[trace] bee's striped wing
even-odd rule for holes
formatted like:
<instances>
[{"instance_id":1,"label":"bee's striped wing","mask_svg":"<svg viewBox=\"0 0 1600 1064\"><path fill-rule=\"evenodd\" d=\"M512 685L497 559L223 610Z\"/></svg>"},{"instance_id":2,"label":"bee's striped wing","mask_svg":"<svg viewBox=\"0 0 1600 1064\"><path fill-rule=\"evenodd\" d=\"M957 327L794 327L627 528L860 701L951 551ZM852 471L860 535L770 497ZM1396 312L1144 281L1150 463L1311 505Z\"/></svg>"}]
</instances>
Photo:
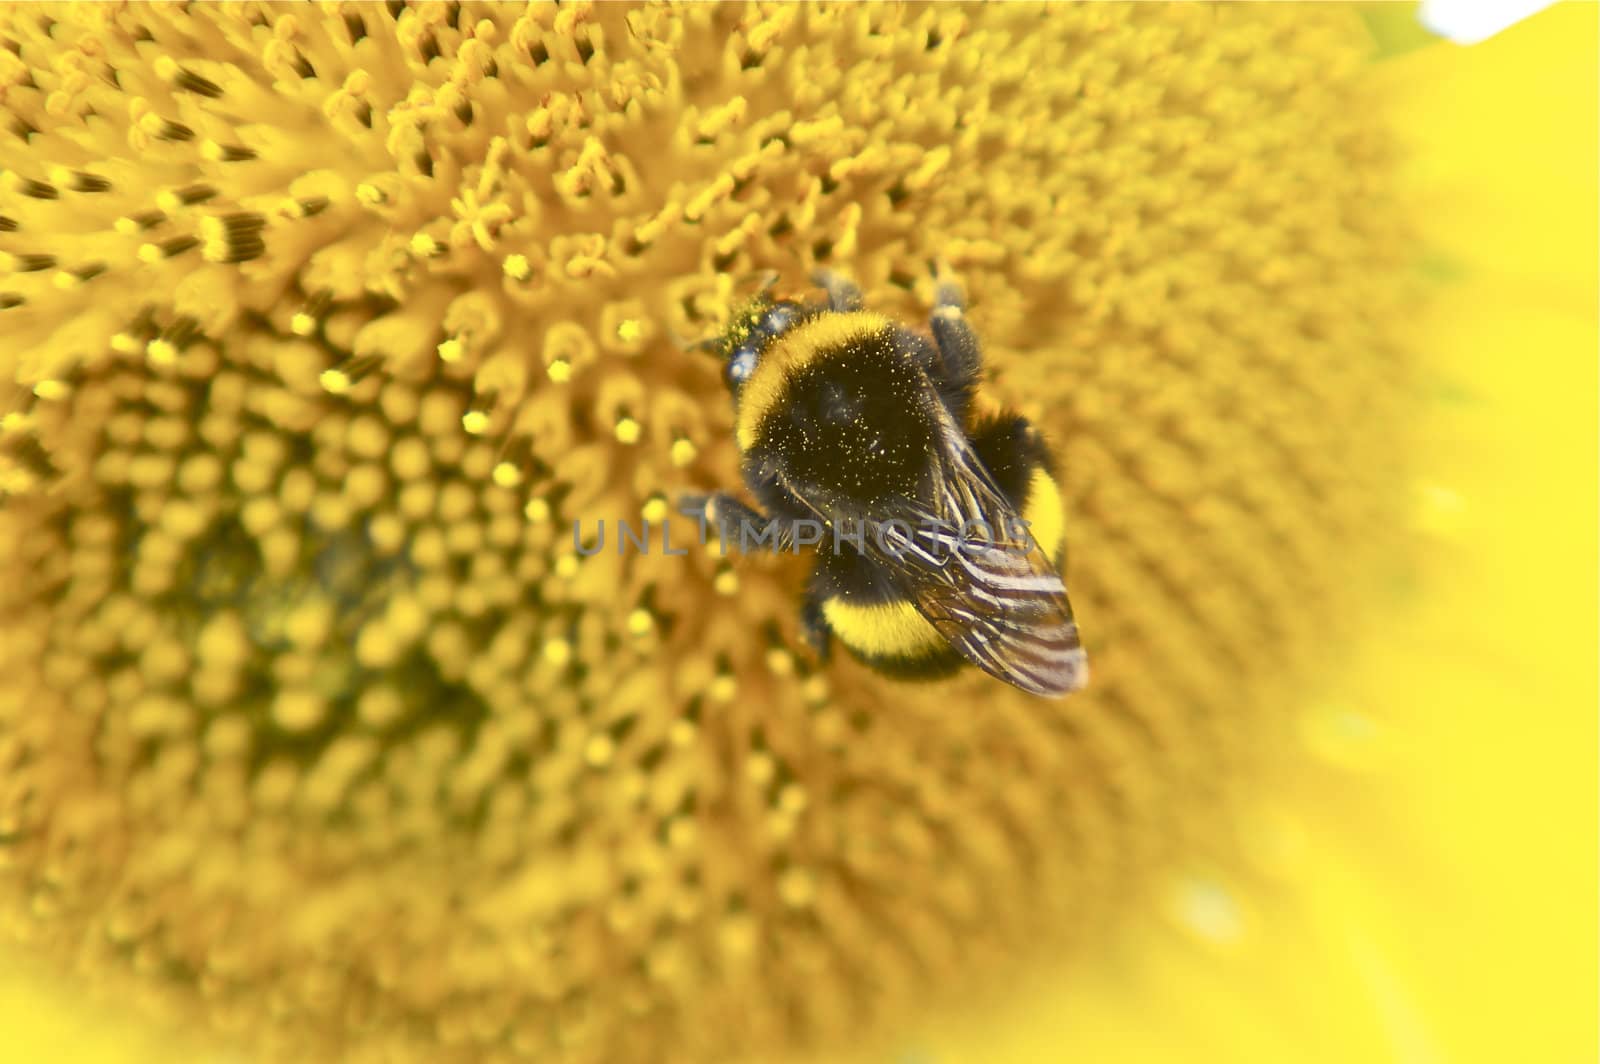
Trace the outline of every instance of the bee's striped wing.
<instances>
[{"instance_id":1,"label":"bee's striped wing","mask_svg":"<svg viewBox=\"0 0 1600 1064\"><path fill-rule=\"evenodd\" d=\"M907 589L918 609L961 656L992 675L1036 695L1058 697L1080 689L1088 680L1087 662L1062 581L1036 548L1029 556L998 549L973 550L969 547L955 551L949 578L940 580L913 579Z\"/></svg>"},{"instance_id":2,"label":"bee's striped wing","mask_svg":"<svg viewBox=\"0 0 1600 1064\"><path fill-rule=\"evenodd\" d=\"M1026 532L1020 517L996 486L964 434L947 418L941 436L936 513L919 506L906 506L898 521L883 522L867 540L897 585L957 652L987 673L1036 695L1059 697L1082 688L1088 680L1087 661L1062 579L1052 562Z\"/></svg>"}]
</instances>

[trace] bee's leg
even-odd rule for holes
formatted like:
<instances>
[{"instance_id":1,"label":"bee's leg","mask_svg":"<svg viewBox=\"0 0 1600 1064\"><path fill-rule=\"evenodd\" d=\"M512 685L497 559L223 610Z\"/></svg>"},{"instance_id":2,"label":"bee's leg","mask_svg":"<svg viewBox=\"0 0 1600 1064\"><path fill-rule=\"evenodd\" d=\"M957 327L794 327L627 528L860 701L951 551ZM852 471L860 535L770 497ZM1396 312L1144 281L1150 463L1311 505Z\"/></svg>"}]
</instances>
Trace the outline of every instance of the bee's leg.
<instances>
[{"instance_id":1,"label":"bee's leg","mask_svg":"<svg viewBox=\"0 0 1600 1064\"><path fill-rule=\"evenodd\" d=\"M941 378L936 381L947 395L968 396L976 386L981 369L981 350L977 335L964 315L964 297L958 284L939 271L936 275L937 284L934 309L930 319L930 326L943 364Z\"/></svg>"},{"instance_id":2,"label":"bee's leg","mask_svg":"<svg viewBox=\"0 0 1600 1064\"><path fill-rule=\"evenodd\" d=\"M732 550L742 552L747 544L781 551L791 549L795 530L787 521L773 528L774 520L728 493L719 492L704 496L685 496L679 503L680 512L701 521L700 537L703 543L709 540L709 529L715 528L723 554Z\"/></svg>"},{"instance_id":3,"label":"bee's leg","mask_svg":"<svg viewBox=\"0 0 1600 1064\"><path fill-rule=\"evenodd\" d=\"M864 302L860 289L852 282L834 271L824 268L818 268L812 275L812 280L826 291L829 310L837 312L857 311L863 308Z\"/></svg>"},{"instance_id":4,"label":"bee's leg","mask_svg":"<svg viewBox=\"0 0 1600 1064\"><path fill-rule=\"evenodd\" d=\"M802 607L800 619L802 635L821 663L826 663L830 658L832 633L823 613L821 599L813 592L809 591Z\"/></svg>"}]
</instances>

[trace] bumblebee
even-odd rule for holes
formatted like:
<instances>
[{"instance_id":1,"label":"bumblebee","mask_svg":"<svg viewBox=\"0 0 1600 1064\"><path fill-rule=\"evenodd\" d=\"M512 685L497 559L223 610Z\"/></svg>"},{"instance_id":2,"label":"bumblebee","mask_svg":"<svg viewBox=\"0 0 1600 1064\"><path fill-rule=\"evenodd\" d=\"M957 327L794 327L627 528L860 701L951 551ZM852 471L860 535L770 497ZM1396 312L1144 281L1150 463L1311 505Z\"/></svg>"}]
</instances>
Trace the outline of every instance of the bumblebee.
<instances>
[{"instance_id":1,"label":"bumblebee","mask_svg":"<svg viewBox=\"0 0 1600 1064\"><path fill-rule=\"evenodd\" d=\"M864 309L858 287L834 273L815 275L826 298L810 304L758 295L713 345L734 398L736 436L743 480L766 514L725 492L691 500L686 509L715 524L726 542L755 528L778 529L772 545L789 549L802 542L818 547L802 613L804 635L824 660L835 637L864 664L906 679L942 677L967 663L1037 696L1063 696L1087 683L1087 662L1060 573L1063 554L1062 502L1045 445L1031 424L1012 412L978 418L971 408L982 365L978 337L965 317L960 288L940 280L927 336Z\"/></svg>"}]
</instances>

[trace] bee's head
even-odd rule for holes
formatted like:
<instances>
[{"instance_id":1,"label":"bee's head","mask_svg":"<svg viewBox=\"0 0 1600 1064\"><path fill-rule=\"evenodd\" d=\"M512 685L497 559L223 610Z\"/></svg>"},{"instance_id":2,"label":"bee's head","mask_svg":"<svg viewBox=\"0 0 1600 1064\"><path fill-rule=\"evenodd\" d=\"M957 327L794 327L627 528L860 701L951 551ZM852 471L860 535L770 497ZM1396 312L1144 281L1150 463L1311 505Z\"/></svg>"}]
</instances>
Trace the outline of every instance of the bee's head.
<instances>
[{"instance_id":1,"label":"bee's head","mask_svg":"<svg viewBox=\"0 0 1600 1064\"><path fill-rule=\"evenodd\" d=\"M800 320L805 312L801 304L785 300L774 301L762 294L739 312L716 347L724 359L724 380L735 395L753 373L763 354L770 344Z\"/></svg>"}]
</instances>

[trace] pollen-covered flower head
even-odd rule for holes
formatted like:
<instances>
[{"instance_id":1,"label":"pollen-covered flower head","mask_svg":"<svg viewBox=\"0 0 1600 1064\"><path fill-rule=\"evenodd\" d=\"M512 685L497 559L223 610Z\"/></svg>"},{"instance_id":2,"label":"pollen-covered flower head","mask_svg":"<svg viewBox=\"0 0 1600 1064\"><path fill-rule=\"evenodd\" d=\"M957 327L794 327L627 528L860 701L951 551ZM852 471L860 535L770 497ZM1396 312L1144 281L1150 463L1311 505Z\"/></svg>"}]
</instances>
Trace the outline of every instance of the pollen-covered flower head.
<instances>
[{"instance_id":1,"label":"pollen-covered flower head","mask_svg":"<svg viewBox=\"0 0 1600 1064\"><path fill-rule=\"evenodd\" d=\"M868 1028L1039 943L1071 943L1120 911L1177 858L1226 849L1215 812L1256 746L1282 726L1279 682L1330 653L1385 520L1403 368L1390 339L1398 258L1385 143L1360 77L1367 40L1348 11L1216 6L507 6L443 3L0 8L0 94L8 124L0 183L0 929L109 983L154 989L265 1051L601 1060L756 1055ZM960 274L987 352L990 391L1044 428L1061 458L1071 588L1097 668L1093 689L1062 703L1039 702L980 677L916 687L811 658L796 630L799 560L666 554L659 530L683 492L736 487L728 401L715 363L683 343L714 334L765 270L793 289L820 263L854 275L873 307L915 323L926 317L933 260ZM653 550L583 552L571 528L655 522Z\"/></svg>"}]
</instances>

